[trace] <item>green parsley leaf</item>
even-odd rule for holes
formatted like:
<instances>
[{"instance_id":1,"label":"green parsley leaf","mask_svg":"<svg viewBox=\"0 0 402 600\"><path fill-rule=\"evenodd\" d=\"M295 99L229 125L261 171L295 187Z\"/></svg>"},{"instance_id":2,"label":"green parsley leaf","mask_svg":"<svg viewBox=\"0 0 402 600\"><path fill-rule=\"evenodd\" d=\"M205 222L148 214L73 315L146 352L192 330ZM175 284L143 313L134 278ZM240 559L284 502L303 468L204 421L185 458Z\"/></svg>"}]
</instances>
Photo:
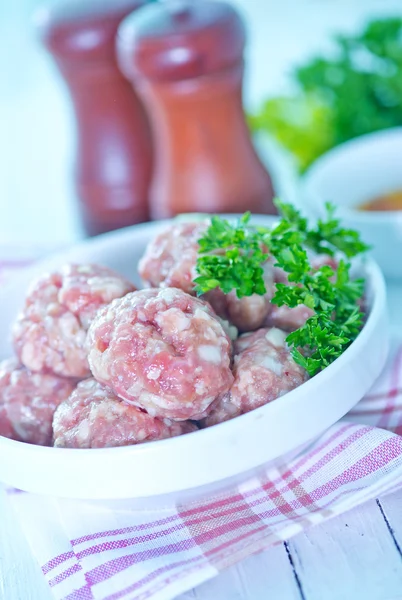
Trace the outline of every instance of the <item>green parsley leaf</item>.
<instances>
[{"instance_id":1,"label":"green parsley leaf","mask_svg":"<svg viewBox=\"0 0 402 600\"><path fill-rule=\"evenodd\" d=\"M261 265L267 260L268 255L262 247L260 234L248 226L251 213L245 213L235 224L216 216L212 218L210 227L199 241L199 256L196 267L198 275L194 280L196 293L203 294L217 287L221 288L226 294L235 288L238 298L255 294L263 295L266 291L263 275L263 269Z\"/></svg>"}]
</instances>

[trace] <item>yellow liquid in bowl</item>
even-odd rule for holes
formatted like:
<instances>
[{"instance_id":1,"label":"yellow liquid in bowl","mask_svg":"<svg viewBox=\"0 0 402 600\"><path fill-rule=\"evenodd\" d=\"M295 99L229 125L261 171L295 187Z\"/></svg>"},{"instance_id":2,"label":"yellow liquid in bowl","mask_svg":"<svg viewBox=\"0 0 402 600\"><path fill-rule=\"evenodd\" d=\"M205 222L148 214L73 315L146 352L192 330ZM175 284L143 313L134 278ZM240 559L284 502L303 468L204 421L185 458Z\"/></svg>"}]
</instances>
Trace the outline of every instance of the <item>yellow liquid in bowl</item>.
<instances>
[{"instance_id":1,"label":"yellow liquid in bowl","mask_svg":"<svg viewBox=\"0 0 402 600\"><path fill-rule=\"evenodd\" d=\"M401 189L383 195L375 198L369 201L363 203L358 206L358 210L365 211L402 211L402 189Z\"/></svg>"}]
</instances>

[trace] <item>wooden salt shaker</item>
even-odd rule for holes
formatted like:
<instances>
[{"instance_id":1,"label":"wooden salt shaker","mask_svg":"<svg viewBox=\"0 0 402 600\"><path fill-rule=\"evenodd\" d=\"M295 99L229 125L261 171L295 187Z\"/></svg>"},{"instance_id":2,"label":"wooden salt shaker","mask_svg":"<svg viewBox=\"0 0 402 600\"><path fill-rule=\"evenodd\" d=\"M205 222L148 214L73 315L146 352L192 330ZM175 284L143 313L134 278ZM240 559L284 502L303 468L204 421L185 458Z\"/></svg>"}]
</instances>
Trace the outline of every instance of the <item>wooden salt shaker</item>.
<instances>
[{"instance_id":1,"label":"wooden salt shaker","mask_svg":"<svg viewBox=\"0 0 402 600\"><path fill-rule=\"evenodd\" d=\"M245 42L245 29L239 16L229 4L211 1L173 0L162 3L150 4L125 19L119 27L117 37L117 52L120 68L132 82L146 105L150 115L154 138L155 168L150 198L152 218L162 218L185 212L219 212L232 213L250 210L256 213L277 213L272 201L273 191L270 177L256 155L246 123L242 103L243 53Z\"/></svg>"},{"instance_id":2,"label":"wooden salt shaker","mask_svg":"<svg viewBox=\"0 0 402 600\"><path fill-rule=\"evenodd\" d=\"M148 194L152 171L152 142L148 119L141 102L129 83L119 70L115 59L115 37L118 25L124 17L144 4L148 0L78 0L62 0L48 8L43 8L38 14L39 29L44 43L53 56L69 88L75 110L78 140L74 173L75 183L85 231L92 235L147 220L149 216L148 205Z\"/></svg>"}]
</instances>

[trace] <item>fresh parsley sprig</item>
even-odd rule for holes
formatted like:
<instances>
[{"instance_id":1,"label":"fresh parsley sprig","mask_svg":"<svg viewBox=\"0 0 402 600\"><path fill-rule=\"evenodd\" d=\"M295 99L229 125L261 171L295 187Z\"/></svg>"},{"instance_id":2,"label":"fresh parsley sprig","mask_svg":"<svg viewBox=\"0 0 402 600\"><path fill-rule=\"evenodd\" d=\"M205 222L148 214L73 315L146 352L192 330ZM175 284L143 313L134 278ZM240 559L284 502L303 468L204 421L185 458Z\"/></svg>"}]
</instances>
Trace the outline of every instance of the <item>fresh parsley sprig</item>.
<instances>
[{"instance_id":1,"label":"fresh parsley sprig","mask_svg":"<svg viewBox=\"0 0 402 600\"><path fill-rule=\"evenodd\" d=\"M358 232L354 230L345 228L341 226L340 219L335 218L335 207L329 203L325 204L326 219L318 219L315 227L309 228L308 222L293 205L281 201L276 198L275 203L279 211L283 218L276 227L273 228L270 237L275 239L277 237L280 239L283 234L291 232L299 236L299 240L302 245L318 254L325 254L332 257L337 253L343 253L347 258L351 258L367 250L368 246L361 240Z\"/></svg>"},{"instance_id":2,"label":"fresh parsley sprig","mask_svg":"<svg viewBox=\"0 0 402 600\"><path fill-rule=\"evenodd\" d=\"M357 336L363 323L363 315L357 303L364 293L364 279L351 280L349 259L365 251L368 247L361 241L358 233L342 227L339 220L334 215L334 209L330 204L326 207L327 219L318 221L314 228L310 228L307 220L291 205L277 200L276 205L283 218L271 229L260 227L253 228L249 225L250 213L246 213L234 224L219 217L213 217L210 226L199 242L199 256L196 268L199 276L195 279L196 292L201 295L219 286L225 294L235 289L239 298L256 293L262 295L266 292L263 265L270 254L275 260L275 264L287 273L288 283L278 283L272 302L277 305L292 308L303 304L315 312L303 326L286 337L294 358L311 376L335 361ZM311 250L315 253L340 257L336 270L327 264L313 269L307 250Z\"/></svg>"},{"instance_id":3,"label":"fresh parsley sprig","mask_svg":"<svg viewBox=\"0 0 402 600\"><path fill-rule=\"evenodd\" d=\"M363 315L358 305L358 300L362 297L364 290L364 279L351 280L349 272L350 265L341 259L335 272L330 266L325 265L315 270L309 265L305 265L305 270L295 285L277 284L277 290L272 300L274 304L281 306L285 305L292 308L302 304L308 307L314 311L314 315L309 318L304 325L289 335L286 339L292 350L292 354L295 361L306 369L310 376L327 366L343 353L344 351L357 336L363 323ZM277 263L289 273L289 278L296 282L292 266L280 257Z\"/></svg>"},{"instance_id":4,"label":"fresh parsley sprig","mask_svg":"<svg viewBox=\"0 0 402 600\"><path fill-rule=\"evenodd\" d=\"M239 298L256 294L263 295L266 291L263 279L263 269L261 265L267 260L268 254L262 247L260 234L248 226L251 214L246 212L234 225L216 216L212 217L211 224L199 242L199 256L196 268L199 276L194 280L196 293L203 294L219 286L226 295L234 288Z\"/></svg>"}]
</instances>

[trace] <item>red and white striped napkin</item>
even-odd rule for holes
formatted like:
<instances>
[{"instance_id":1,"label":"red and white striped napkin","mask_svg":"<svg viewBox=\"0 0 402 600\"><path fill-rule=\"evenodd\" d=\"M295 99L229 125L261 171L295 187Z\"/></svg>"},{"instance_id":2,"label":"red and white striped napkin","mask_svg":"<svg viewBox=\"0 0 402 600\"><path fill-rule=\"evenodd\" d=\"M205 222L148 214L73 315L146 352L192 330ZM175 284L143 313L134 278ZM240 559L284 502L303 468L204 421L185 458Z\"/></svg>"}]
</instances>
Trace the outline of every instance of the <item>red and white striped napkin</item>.
<instances>
[{"instance_id":1,"label":"red and white striped napkin","mask_svg":"<svg viewBox=\"0 0 402 600\"><path fill-rule=\"evenodd\" d=\"M305 529L350 509L365 501L393 491L402 485L402 422L402 345L395 343L385 371L369 394L344 419L333 426L307 451L290 462L267 470L264 476L249 479L230 491L207 500L159 509L139 510L129 501L118 503L93 503L41 497L10 490L9 497L56 600L169 600L219 573L223 569L256 552L290 537Z\"/></svg>"}]
</instances>

